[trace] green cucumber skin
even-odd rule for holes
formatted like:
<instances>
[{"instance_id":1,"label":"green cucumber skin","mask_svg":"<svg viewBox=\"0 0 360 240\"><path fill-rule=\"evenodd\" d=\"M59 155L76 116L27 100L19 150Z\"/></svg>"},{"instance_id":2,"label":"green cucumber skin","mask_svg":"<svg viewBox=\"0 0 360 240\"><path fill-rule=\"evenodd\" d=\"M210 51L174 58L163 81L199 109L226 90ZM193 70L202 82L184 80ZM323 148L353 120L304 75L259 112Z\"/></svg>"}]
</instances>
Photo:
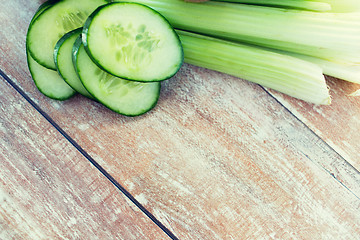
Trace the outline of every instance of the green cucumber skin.
<instances>
[{"instance_id":1,"label":"green cucumber skin","mask_svg":"<svg viewBox=\"0 0 360 240\"><path fill-rule=\"evenodd\" d=\"M92 21L99 11L114 4L126 4L129 2L115 1L114 1L107 4L100 6L91 13L85 22L83 26L82 39L85 49L88 55L97 66L104 71L105 71L115 76L117 76L103 67L96 58L94 58L92 53L91 52L88 42L88 31L92 22ZM140 3L135 3L135 4L141 5L146 7L152 10L154 14L156 14L160 16L168 25L173 32L177 39L178 46L182 47L181 48L181 60L178 65L177 69L174 72L174 73L160 79L146 80L138 79L134 79L124 76L118 76L119 77L130 81L145 82L159 82L172 78L180 69L184 62L184 51L183 51L181 42L180 38L175 30L171 25L169 21L161 14L153 9L144 4ZM134 4L134 3L130 3L130 4Z\"/></svg>"},{"instance_id":2,"label":"green cucumber skin","mask_svg":"<svg viewBox=\"0 0 360 240\"><path fill-rule=\"evenodd\" d=\"M89 98L93 100L98 101L94 95L93 95L91 91L89 91L83 83L80 76L78 68L76 63L77 59L78 51L80 47L82 44L82 38L81 33L75 41L72 50L72 63L74 67L76 73L79 79L83 85L85 89L89 94Z\"/></svg>"},{"instance_id":3,"label":"green cucumber skin","mask_svg":"<svg viewBox=\"0 0 360 240\"><path fill-rule=\"evenodd\" d=\"M70 70L73 70L76 75L77 76L73 76L77 79L68 79L70 75L63 73L68 70L61 67L63 66L59 66L60 64L58 60L59 56L59 52L62 46L69 38L74 36L75 35L81 36L82 28L78 28L67 33L56 43L54 50L54 58L55 64L57 68L57 71L62 78L63 78L65 82L77 92L86 97L93 99L93 96L89 93L88 93L84 87L78 85L82 85L76 70L73 64L72 63L72 50L68 53L70 57L69 59L73 67L74 68ZM78 82L79 84L76 83Z\"/></svg>"},{"instance_id":4,"label":"green cucumber skin","mask_svg":"<svg viewBox=\"0 0 360 240\"><path fill-rule=\"evenodd\" d=\"M27 39L29 38L30 34L31 31L33 27L40 18L39 17L44 14L48 11L52 11L50 10L55 7L59 4L61 4L65 2L69 2L73 1L76 2L76 0L50 0L46 3L50 6L45 8L37 18L33 20L29 26L27 34ZM28 47L31 57L35 60L41 65L45 67L50 69L57 70L55 65L53 62L49 62L49 59L45 60L39 58L32 48L33 47ZM98 0L100 4L99 5L105 4L110 2L112 0ZM36 42L32 42L30 39L28 45L33 44L37 44ZM71 30L73 29L69 29L69 31ZM82 26L77 26L80 27ZM60 39L61 35L59 38Z\"/></svg>"},{"instance_id":5,"label":"green cucumber skin","mask_svg":"<svg viewBox=\"0 0 360 240\"><path fill-rule=\"evenodd\" d=\"M152 105L144 111L134 114L132 114L126 113L118 109L116 109L112 107L108 104L102 101L94 94L92 90L87 87L86 84L79 74L80 70L78 67L77 62L77 58L79 51L79 49L83 44L81 37L79 37L75 42L73 48L73 63L76 69L80 79L83 83L84 86L89 93L93 96L95 100L103 105L112 111L124 116L130 117L134 117L142 115L151 111L157 104L160 97L161 85L160 81L158 84L157 96ZM95 66L98 66L95 64L94 62ZM91 60L90 56L89 57Z\"/></svg>"},{"instance_id":6,"label":"green cucumber skin","mask_svg":"<svg viewBox=\"0 0 360 240\"><path fill-rule=\"evenodd\" d=\"M82 31L82 28L77 28L67 33L62 37L59 40L56 44L54 50L54 60L56 67L58 64L58 58L57 58L59 50L61 46L65 41L66 39L74 34L78 33L80 35ZM58 71L58 67L57 66L57 71L59 72L60 76L62 74Z\"/></svg>"},{"instance_id":7,"label":"green cucumber skin","mask_svg":"<svg viewBox=\"0 0 360 240\"><path fill-rule=\"evenodd\" d=\"M56 64L58 63L58 59L57 58L58 52L61 46L68 38L74 34L78 34L80 35L82 31L82 28L79 28L75 29L69 32L64 35L59 40L56 44L54 50L54 60Z\"/></svg>"}]
</instances>

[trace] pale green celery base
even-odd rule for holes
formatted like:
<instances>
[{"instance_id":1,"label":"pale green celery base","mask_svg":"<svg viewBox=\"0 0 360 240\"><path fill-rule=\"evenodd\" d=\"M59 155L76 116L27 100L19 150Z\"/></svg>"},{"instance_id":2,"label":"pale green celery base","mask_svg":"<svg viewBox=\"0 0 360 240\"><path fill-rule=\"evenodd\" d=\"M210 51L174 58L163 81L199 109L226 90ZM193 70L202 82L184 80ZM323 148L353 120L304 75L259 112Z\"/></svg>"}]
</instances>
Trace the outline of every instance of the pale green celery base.
<instances>
[{"instance_id":1,"label":"pale green celery base","mask_svg":"<svg viewBox=\"0 0 360 240\"><path fill-rule=\"evenodd\" d=\"M180 31L178 31L184 50L185 62L195 65L229 74L261 85L278 91L299 99L316 104L330 104L331 100L325 80L321 70L318 66L302 60L285 55L275 53L251 46L236 44L210 38L202 37L198 35Z\"/></svg>"}]
</instances>

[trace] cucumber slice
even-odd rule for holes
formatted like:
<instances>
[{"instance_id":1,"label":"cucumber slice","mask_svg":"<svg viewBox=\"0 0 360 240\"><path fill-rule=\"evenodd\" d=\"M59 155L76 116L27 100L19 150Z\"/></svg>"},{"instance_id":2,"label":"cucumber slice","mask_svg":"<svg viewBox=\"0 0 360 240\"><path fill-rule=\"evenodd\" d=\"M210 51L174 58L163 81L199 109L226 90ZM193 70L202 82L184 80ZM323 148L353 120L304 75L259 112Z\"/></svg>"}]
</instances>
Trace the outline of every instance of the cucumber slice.
<instances>
[{"instance_id":1,"label":"cucumber slice","mask_svg":"<svg viewBox=\"0 0 360 240\"><path fill-rule=\"evenodd\" d=\"M76 91L84 96L89 98L93 98L89 92L85 89L79 78L73 63L72 58L72 49L76 39L81 36L82 28L78 28L65 34L57 43L54 50L54 60L58 71L60 75L65 81L71 87Z\"/></svg>"},{"instance_id":2,"label":"cucumber slice","mask_svg":"<svg viewBox=\"0 0 360 240\"><path fill-rule=\"evenodd\" d=\"M110 109L123 115L130 116L137 116L145 113L152 109L156 104L159 98L161 85L160 82L143 83L139 82L125 80L114 76L100 69L91 59L86 52L81 39L79 38L75 43L73 48L74 52L74 63L77 69L77 71L82 82L85 87L98 101Z\"/></svg>"},{"instance_id":3,"label":"cucumber slice","mask_svg":"<svg viewBox=\"0 0 360 240\"><path fill-rule=\"evenodd\" d=\"M74 29L81 27L84 23L89 14L99 6L107 3L107 0L62 0L56 2L51 6L42 11L42 12L30 25L27 37L29 50L32 57L35 60L40 64L48 68L56 70L56 67L53 58L53 52L56 42L66 33Z\"/></svg>"},{"instance_id":4,"label":"cucumber slice","mask_svg":"<svg viewBox=\"0 0 360 240\"><path fill-rule=\"evenodd\" d=\"M26 39L26 44L27 52L26 50L28 67L31 75L38 90L46 96L53 99L60 100L64 100L68 99L74 95L75 91L66 84L56 71L48 69L38 64L30 55L28 48L28 39ZM40 14L53 5L53 4L58 1L50 0L41 5L36 12L31 20L30 25Z\"/></svg>"},{"instance_id":5,"label":"cucumber slice","mask_svg":"<svg viewBox=\"0 0 360 240\"><path fill-rule=\"evenodd\" d=\"M181 43L177 34L164 17L154 10L144 5L135 3L119 2L114 2L102 6L93 12L86 21L83 28L83 40L86 50L95 63L104 70L114 75L125 79L145 82L154 81L161 81L172 77L179 69L183 62L183 52Z\"/></svg>"},{"instance_id":6,"label":"cucumber slice","mask_svg":"<svg viewBox=\"0 0 360 240\"><path fill-rule=\"evenodd\" d=\"M44 67L39 64L31 57L29 53L27 53L27 58L29 70L36 86L41 93L50 98L57 100L64 100L68 99L73 96L76 92L61 78L57 71L50 69Z\"/></svg>"}]
</instances>

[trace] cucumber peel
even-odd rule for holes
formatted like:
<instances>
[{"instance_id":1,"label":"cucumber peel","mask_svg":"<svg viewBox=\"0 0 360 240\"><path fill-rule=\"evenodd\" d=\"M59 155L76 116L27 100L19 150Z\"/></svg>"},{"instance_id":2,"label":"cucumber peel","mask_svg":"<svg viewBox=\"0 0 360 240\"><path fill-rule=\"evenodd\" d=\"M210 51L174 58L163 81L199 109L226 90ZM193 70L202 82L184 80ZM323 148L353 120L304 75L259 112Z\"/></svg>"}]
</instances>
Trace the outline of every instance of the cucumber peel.
<instances>
[{"instance_id":1,"label":"cucumber peel","mask_svg":"<svg viewBox=\"0 0 360 240\"><path fill-rule=\"evenodd\" d=\"M78 28L67 33L56 43L54 51L54 59L58 72L67 84L80 94L89 98L93 98L89 92L85 89L79 78L75 68L73 64L72 57L73 46L76 40L81 34L83 28Z\"/></svg>"}]
</instances>

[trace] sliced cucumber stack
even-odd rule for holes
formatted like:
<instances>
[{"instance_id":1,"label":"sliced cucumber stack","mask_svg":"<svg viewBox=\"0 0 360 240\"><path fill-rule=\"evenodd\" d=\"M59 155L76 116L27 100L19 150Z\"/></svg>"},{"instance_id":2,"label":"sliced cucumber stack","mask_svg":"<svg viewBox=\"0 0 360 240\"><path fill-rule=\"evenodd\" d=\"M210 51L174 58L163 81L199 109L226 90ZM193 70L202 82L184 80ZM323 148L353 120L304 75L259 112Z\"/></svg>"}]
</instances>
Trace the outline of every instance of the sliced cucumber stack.
<instances>
[{"instance_id":1,"label":"sliced cucumber stack","mask_svg":"<svg viewBox=\"0 0 360 240\"><path fill-rule=\"evenodd\" d=\"M126 116L137 116L145 113L152 109L157 103L160 95L161 81L171 78L179 69L183 62L183 49L179 38L177 34L164 17L147 6L135 3L118 2L112 3L106 0L50 0L41 6L34 16L29 26L26 43L29 70L38 89L45 95L54 99L64 100L69 98L77 92L89 98L96 100L112 110Z\"/></svg>"},{"instance_id":2,"label":"sliced cucumber stack","mask_svg":"<svg viewBox=\"0 0 360 240\"><path fill-rule=\"evenodd\" d=\"M86 50L96 64L104 70L116 76L126 79L145 82L160 81L170 78L178 71L183 61L183 53L181 43L178 36L165 18L154 10L144 5L135 3L119 2L114 2L97 8L89 17L84 24L83 33L83 39Z\"/></svg>"},{"instance_id":3,"label":"sliced cucumber stack","mask_svg":"<svg viewBox=\"0 0 360 240\"><path fill-rule=\"evenodd\" d=\"M58 71L60 75L65 81L70 86L76 91L81 94L89 98L93 98L89 92L85 89L79 78L75 68L73 64L72 57L73 46L76 40L81 34L83 28L78 28L67 33L59 40L55 46L54 53L54 60Z\"/></svg>"},{"instance_id":4,"label":"sliced cucumber stack","mask_svg":"<svg viewBox=\"0 0 360 240\"><path fill-rule=\"evenodd\" d=\"M84 23L88 16L99 6L107 3L109 1L103 0L60 0L42 12L31 24L27 35L29 51L33 59L43 66L55 70L57 69L53 60L53 52L56 42L66 33L72 30L83 26Z\"/></svg>"},{"instance_id":5,"label":"sliced cucumber stack","mask_svg":"<svg viewBox=\"0 0 360 240\"><path fill-rule=\"evenodd\" d=\"M100 69L91 59L86 52L81 40L80 38L75 42L74 49L74 61L77 71L84 86L97 100L110 109L121 114L129 116L137 116L149 111L156 105L159 97L161 84L158 82L145 83L133 81L125 80L112 75Z\"/></svg>"}]
</instances>

